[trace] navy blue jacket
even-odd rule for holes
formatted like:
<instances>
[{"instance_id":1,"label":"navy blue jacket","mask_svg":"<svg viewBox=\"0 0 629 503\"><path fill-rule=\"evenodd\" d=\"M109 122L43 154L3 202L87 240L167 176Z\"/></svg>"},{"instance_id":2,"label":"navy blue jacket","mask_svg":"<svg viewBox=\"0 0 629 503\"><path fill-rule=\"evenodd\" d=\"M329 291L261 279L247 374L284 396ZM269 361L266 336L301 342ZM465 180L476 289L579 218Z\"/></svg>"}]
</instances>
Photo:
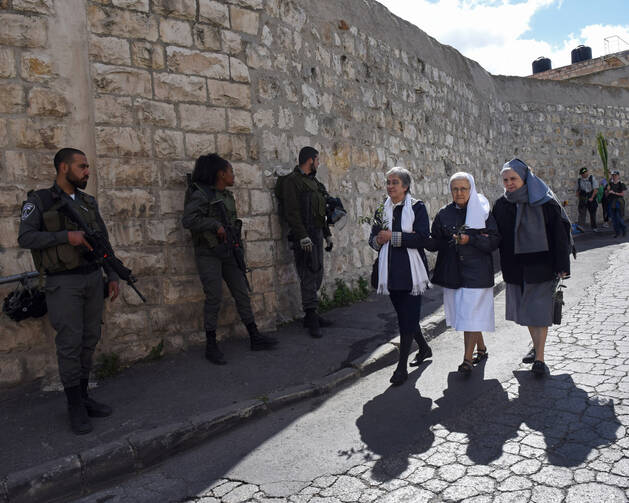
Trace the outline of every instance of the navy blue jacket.
<instances>
[{"instance_id":1,"label":"navy blue jacket","mask_svg":"<svg viewBox=\"0 0 629 503\"><path fill-rule=\"evenodd\" d=\"M436 263L432 279L433 283L450 289L465 288L488 288L494 286L494 275L492 253L499 246L500 238L495 220L490 213L486 220L484 229L467 229L463 232L469 236L469 244L456 246L452 237L460 227L465 224L466 214L466 208L458 208L453 202L442 208L433 221L430 240L426 242L425 249L438 252Z\"/></svg>"},{"instance_id":2,"label":"navy blue jacket","mask_svg":"<svg viewBox=\"0 0 629 503\"><path fill-rule=\"evenodd\" d=\"M412 291L412 279L407 248L418 249L421 258L428 272L428 267L425 253L423 249L425 242L429 237L429 218L424 203L420 201L413 201L413 209L415 216L412 233L402 232L401 223L402 205L394 207L393 212L392 232L401 232L401 237L401 246L394 247L390 242L389 251L388 286L389 291ZM369 241L370 246L378 252L381 248L376 242L376 237L381 228L373 224Z\"/></svg>"}]
</instances>

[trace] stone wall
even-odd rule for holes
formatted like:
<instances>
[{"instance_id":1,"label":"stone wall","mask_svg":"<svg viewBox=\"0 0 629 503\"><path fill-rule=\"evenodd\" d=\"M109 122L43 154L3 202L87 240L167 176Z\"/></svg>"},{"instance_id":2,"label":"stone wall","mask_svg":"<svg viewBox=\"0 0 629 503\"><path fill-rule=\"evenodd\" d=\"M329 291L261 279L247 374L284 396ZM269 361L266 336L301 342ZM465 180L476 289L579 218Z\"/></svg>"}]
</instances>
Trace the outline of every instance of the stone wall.
<instances>
[{"instance_id":1,"label":"stone wall","mask_svg":"<svg viewBox=\"0 0 629 503\"><path fill-rule=\"evenodd\" d=\"M594 138L599 130L608 138L611 162L627 174L629 91L527 79L492 77L478 65L391 14L373 0L307 2L303 0L0 0L0 22L12 28L0 33L0 207L2 214L0 274L6 275L32 269L30 255L16 247L19 207L27 188L46 186L54 175L51 159L57 147L72 145L86 151L93 167L89 191L97 195L117 253L134 271L149 302L143 306L128 287L120 300L107 308L100 352L116 352L126 364L141 359L162 340L170 353L202 341L202 292L196 274L189 235L180 226L185 178L198 154L214 150L231 160L236 172L235 196L243 219L254 309L260 325L268 329L300 314L299 288L272 192L277 174L293 169L298 150L307 143L321 149L321 176L331 193L342 197L349 212L347 226L335 235L335 250L326 256L326 286L329 292L336 276L350 282L367 275L374 253L365 246L369 228L357 223L358 217L370 214L384 195L384 170L402 164L414 172L413 192L426 202L431 216L449 200L447 179L455 170L472 171L481 190L493 199L501 193L497 171L514 154L529 162L573 206L572 187L577 166L599 167ZM44 377L44 383L56 380L52 329L42 319L15 324L2 315L0 319L0 387ZM220 316L220 337L244 334L232 301L226 298Z\"/></svg>"}]
</instances>

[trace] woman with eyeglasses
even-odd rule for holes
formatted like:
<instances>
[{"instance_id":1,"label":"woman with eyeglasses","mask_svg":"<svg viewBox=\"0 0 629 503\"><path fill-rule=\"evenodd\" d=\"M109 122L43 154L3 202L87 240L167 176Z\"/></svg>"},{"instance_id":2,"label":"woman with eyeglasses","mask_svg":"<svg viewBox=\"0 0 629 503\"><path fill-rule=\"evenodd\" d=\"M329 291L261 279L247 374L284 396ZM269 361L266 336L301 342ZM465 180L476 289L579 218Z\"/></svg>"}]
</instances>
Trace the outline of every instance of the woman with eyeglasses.
<instances>
[{"instance_id":1,"label":"woman with eyeglasses","mask_svg":"<svg viewBox=\"0 0 629 503\"><path fill-rule=\"evenodd\" d=\"M427 250L438 252L432 282L443 287L444 306L447 325L464 332L464 358L457 371L466 376L470 375L474 366L488 357L487 347L483 338L483 332L493 332L495 328L494 317L494 299L493 295L494 275L492 252L499 246L500 238L494 218L490 215L490 204L483 195L477 193L473 176L468 173L461 172L453 174L449 182L453 201L439 211L432 224L431 237L426 246Z\"/></svg>"}]
</instances>

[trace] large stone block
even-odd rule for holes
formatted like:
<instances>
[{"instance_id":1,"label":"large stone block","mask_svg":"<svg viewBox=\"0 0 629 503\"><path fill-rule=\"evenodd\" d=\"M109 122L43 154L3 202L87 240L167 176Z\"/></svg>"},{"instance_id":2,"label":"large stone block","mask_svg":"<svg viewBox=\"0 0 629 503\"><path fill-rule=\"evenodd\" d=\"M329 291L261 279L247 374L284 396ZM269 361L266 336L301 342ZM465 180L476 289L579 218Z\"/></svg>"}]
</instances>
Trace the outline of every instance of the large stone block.
<instances>
[{"instance_id":1,"label":"large stone block","mask_svg":"<svg viewBox=\"0 0 629 503\"><path fill-rule=\"evenodd\" d=\"M228 56L219 53L203 52L171 46L167 48L167 63L168 67L171 71L188 75L192 74L217 79L223 79L228 80L230 76L229 67L229 60Z\"/></svg>"},{"instance_id":2,"label":"large stone block","mask_svg":"<svg viewBox=\"0 0 629 503\"><path fill-rule=\"evenodd\" d=\"M183 212L184 203L183 192L182 190L162 190L160 193L160 216L169 215L181 215Z\"/></svg>"},{"instance_id":3,"label":"large stone block","mask_svg":"<svg viewBox=\"0 0 629 503\"><path fill-rule=\"evenodd\" d=\"M251 213L254 215L267 215L272 212L273 204L271 194L268 190L251 190L250 195Z\"/></svg>"},{"instance_id":4,"label":"large stone block","mask_svg":"<svg viewBox=\"0 0 629 503\"><path fill-rule=\"evenodd\" d=\"M166 277L164 280L164 300L165 304L182 304L186 305L194 303L201 302L205 298L198 278L194 277L185 277L181 278L171 277Z\"/></svg>"},{"instance_id":5,"label":"large stone block","mask_svg":"<svg viewBox=\"0 0 629 503\"><path fill-rule=\"evenodd\" d=\"M13 49L9 47L0 47L0 78L11 78L16 76L16 67L14 53Z\"/></svg>"},{"instance_id":6,"label":"large stone block","mask_svg":"<svg viewBox=\"0 0 629 503\"><path fill-rule=\"evenodd\" d=\"M111 336L119 337L129 334L146 334L149 325L148 320L148 311L142 310L143 311L128 312L118 311L113 313L105 319L104 327L107 334L111 334ZM125 286L120 287L125 289Z\"/></svg>"},{"instance_id":7,"label":"large stone block","mask_svg":"<svg viewBox=\"0 0 629 503\"><path fill-rule=\"evenodd\" d=\"M13 0L13 10L19 10L39 13L42 14L50 14L54 13L54 9L53 0Z\"/></svg>"},{"instance_id":8,"label":"large stone block","mask_svg":"<svg viewBox=\"0 0 629 503\"><path fill-rule=\"evenodd\" d=\"M210 107L201 105L183 104L178 105L180 122L181 127L189 131L212 132L224 131L226 127L226 118L225 109Z\"/></svg>"},{"instance_id":9,"label":"large stone block","mask_svg":"<svg viewBox=\"0 0 629 503\"><path fill-rule=\"evenodd\" d=\"M19 220L17 216L14 218L6 218L0 219L0 247L5 248L15 247L17 244L17 239L19 224ZM2 347L0 344L0 351L2 351Z\"/></svg>"},{"instance_id":10,"label":"large stone block","mask_svg":"<svg viewBox=\"0 0 629 503\"><path fill-rule=\"evenodd\" d=\"M249 44L246 51L247 57L247 65L254 69L259 69L272 70L272 59L270 49L261 45Z\"/></svg>"},{"instance_id":11,"label":"large stone block","mask_svg":"<svg viewBox=\"0 0 629 503\"><path fill-rule=\"evenodd\" d=\"M145 12L149 12L149 0L111 0L112 4L117 7Z\"/></svg>"},{"instance_id":12,"label":"large stone block","mask_svg":"<svg viewBox=\"0 0 629 503\"><path fill-rule=\"evenodd\" d=\"M106 189L102 191L99 197L101 212L109 218L113 217L123 219L151 217L155 212L155 198L149 191L141 189Z\"/></svg>"},{"instance_id":13,"label":"large stone block","mask_svg":"<svg viewBox=\"0 0 629 503\"><path fill-rule=\"evenodd\" d=\"M114 248L129 246L138 246L146 244L144 241L143 234L144 224L141 222L125 220L125 221L108 222L107 225L109 232L111 243Z\"/></svg>"},{"instance_id":14,"label":"large stone block","mask_svg":"<svg viewBox=\"0 0 629 503\"><path fill-rule=\"evenodd\" d=\"M236 5L247 8L259 10L264 8L264 0L227 0L228 3Z\"/></svg>"},{"instance_id":15,"label":"large stone block","mask_svg":"<svg viewBox=\"0 0 629 503\"><path fill-rule=\"evenodd\" d=\"M64 96L48 89L40 88L34 88L29 92L27 113L30 115L37 115L58 117L62 117L69 114L67 101Z\"/></svg>"},{"instance_id":16,"label":"large stone block","mask_svg":"<svg viewBox=\"0 0 629 503\"><path fill-rule=\"evenodd\" d=\"M213 50L217 51L221 50L221 39L220 30L218 27L210 25L198 23L193 26L193 31L194 45L203 50Z\"/></svg>"},{"instance_id":17,"label":"large stone block","mask_svg":"<svg viewBox=\"0 0 629 503\"><path fill-rule=\"evenodd\" d=\"M247 262L248 266L252 268L271 267L273 264L273 260L275 245L275 241L256 241L254 246L251 245L247 246L246 251Z\"/></svg>"},{"instance_id":18,"label":"large stone block","mask_svg":"<svg viewBox=\"0 0 629 503\"><path fill-rule=\"evenodd\" d=\"M129 41L114 37L104 37L91 35L89 41L89 50L90 60L115 65L130 65L130 56Z\"/></svg>"},{"instance_id":19,"label":"large stone block","mask_svg":"<svg viewBox=\"0 0 629 503\"><path fill-rule=\"evenodd\" d=\"M196 0L152 0L153 13L154 12L165 17L176 17L186 19L194 20L196 16Z\"/></svg>"},{"instance_id":20,"label":"large stone block","mask_svg":"<svg viewBox=\"0 0 629 503\"><path fill-rule=\"evenodd\" d=\"M154 134L154 144L155 154L157 158L170 159L180 159L184 157L184 150L183 133L179 131L165 130L156 130Z\"/></svg>"},{"instance_id":21,"label":"large stone block","mask_svg":"<svg viewBox=\"0 0 629 503\"><path fill-rule=\"evenodd\" d=\"M174 332L175 334L187 331L201 330L202 322L202 309L197 302L189 305L182 304L165 306L160 306L152 308L150 312L150 327L152 332L163 332L170 338Z\"/></svg>"},{"instance_id":22,"label":"large stone block","mask_svg":"<svg viewBox=\"0 0 629 503\"><path fill-rule=\"evenodd\" d=\"M0 163L0 175L4 183L10 182L14 183L27 184L27 188L49 186L51 178L54 176L54 169L52 166L52 155L36 151L22 152L7 150L5 154L6 163ZM0 126L0 135L3 129Z\"/></svg>"},{"instance_id":23,"label":"large stone block","mask_svg":"<svg viewBox=\"0 0 629 503\"><path fill-rule=\"evenodd\" d=\"M161 182L162 186L172 188L178 188L184 193L187 186L186 174L192 172L194 168L194 161L175 161L173 162L162 163L161 170Z\"/></svg>"},{"instance_id":24,"label":"large stone block","mask_svg":"<svg viewBox=\"0 0 629 503\"><path fill-rule=\"evenodd\" d=\"M216 24L226 28L230 28L229 19L229 11L227 6L217 1L211 0L199 0L199 20L203 22L208 22Z\"/></svg>"},{"instance_id":25,"label":"large stone block","mask_svg":"<svg viewBox=\"0 0 629 503\"><path fill-rule=\"evenodd\" d=\"M269 226L269 218L267 214L263 216L253 216L243 217L243 235L246 247L248 242L271 239L271 230ZM255 244L251 244L251 246L255 246ZM240 202L240 198L237 200Z\"/></svg>"},{"instance_id":26,"label":"large stone block","mask_svg":"<svg viewBox=\"0 0 629 503\"><path fill-rule=\"evenodd\" d=\"M158 25L156 17L145 13L129 10L106 8L93 4L88 6L87 10L89 27L90 31L97 34L113 35L124 38L137 39L143 39L151 41L156 41L158 37Z\"/></svg>"},{"instance_id":27,"label":"large stone block","mask_svg":"<svg viewBox=\"0 0 629 503\"><path fill-rule=\"evenodd\" d=\"M230 67L230 73L232 80L237 82L250 83L250 76L248 68L246 64L240 60L233 57L229 57Z\"/></svg>"},{"instance_id":28,"label":"large stone block","mask_svg":"<svg viewBox=\"0 0 629 503\"><path fill-rule=\"evenodd\" d=\"M135 40L131 42L131 59L132 65L155 70L164 69L165 67L165 59L164 50L161 44L152 43L147 41L139 40Z\"/></svg>"},{"instance_id":29,"label":"large stone block","mask_svg":"<svg viewBox=\"0 0 629 503\"><path fill-rule=\"evenodd\" d=\"M275 275L274 268L270 267L271 268L260 268L252 270L252 279L251 284L253 291L259 293L272 291L274 288L274 281Z\"/></svg>"},{"instance_id":30,"label":"large stone block","mask_svg":"<svg viewBox=\"0 0 629 503\"><path fill-rule=\"evenodd\" d=\"M158 220L151 220L145 223L146 235L146 245L164 245L162 244L179 245L184 243L184 231L179 218L162 218Z\"/></svg>"},{"instance_id":31,"label":"large stone block","mask_svg":"<svg viewBox=\"0 0 629 503\"><path fill-rule=\"evenodd\" d=\"M217 137L217 150L218 154L233 161L239 161L246 160L248 157L247 144L246 137L242 135L219 134Z\"/></svg>"},{"instance_id":32,"label":"large stone block","mask_svg":"<svg viewBox=\"0 0 629 503\"><path fill-rule=\"evenodd\" d=\"M27 47L31 48L38 47L45 47L47 39L47 24L45 18L14 14L4 13L0 15L0 26L2 26L2 30L0 30L0 44L11 46Z\"/></svg>"},{"instance_id":33,"label":"large stone block","mask_svg":"<svg viewBox=\"0 0 629 503\"><path fill-rule=\"evenodd\" d=\"M256 188L263 188L262 175L263 173L261 167L257 165L253 165L239 162L240 163L232 163L236 179L239 187Z\"/></svg>"},{"instance_id":34,"label":"large stone block","mask_svg":"<svg viewBox=\"0 0 629 503\"><path fill-rule=\"evenodd\" d=\"M230 109L227 111L228 121L228 132L233 133L252 133L252 119L250 111L240 110L236 110Z\"/></svg>"},{"instance_id":35,"label":"large stone block","mask_svg":"<svg viewBox=\"0 0 629 503\"><path fill-rule=\"evenodd\" d=\"M24 377L24 363L22 358L19 358L12 354L0 355L0 388L12 386L16 385L22 382Z\"/></svg>"},{"instance_id":36,"label":"large stone block","mask_svg":"<svg viewBox=\"0 0 629 503\"><path fill-rule=\"evenodd\" d=\"M259 25L259 14L250 10L234 6L230 6L230 11L231 27L233 30L243 32L251 35L255 35L258 33Z\"/></svg>"},{"instance_id":37,"label":"large stone block","mask_svg":"<svg viewBox=\"0 0 629 503\"><path fill-rule=\"evenodd\" d=\"M105 94L94 97L94 111L96 123L121 124L131 124L133 120L133 112L132 101L130 97L123 97Z\"/></svg>"},{"instance_id":38,"label":"large stone block","mask_svg":"<svg viewBox=\"0 0 629 503\"><path fill-rule=\"evenodd\" d=\"M151 76L146 70L140 70L128 67L107 65L97 63L92 65L92 77L95 87L99 92L137 96L152 98Z\"/></svg>"},{"instance_id":39,"label":"large stone block","mask_svg":"<svg viewBox=\"0 0 629 503\"><path fill-rule=\"evenodd\" d=\"M198 272L196 266L194 254L194 248L191 246L171 246L168 250L168 274L175 275L192 275L197 276ZM180 219L178 220L179 226L177 226L181 229ZM181 243L186 243L187 241L182 240Z\"/></svg>"},{"instance_id":40,"label":"large stone block","mask_svg":"<svg viewBox=\"0 0 629 503\"><path fill-rule=\"evenodd\" d=\"M7 123L6 119L0 119L0 147L6 147L8 144L8 132Z\"/></svg>"},{"instance_id":41,"label":"large stone block","mask_svg":"<svg viewBox=\"0 0 629 503\"><path fill-rule=\"evenodd\" d=\"M206 79L199 77L188 76L184 75L160 73L154 75L155 95L156 99L172 101L193 101L204 102L207 100Z\"/></svg>"},{"instance_id":42,"label":"large stone block","mask_svg":"<svg viewBox=\"0 0 629 503\"><path fill-rule=\"evenodd\" d=\"M117 156L148 157L151 155L151 140L149 131L142 129L127 127L109 127L101 126L95 128L96 136L96 151L99 156Z\"/></svg>"},{"instance_id":43,"label":"large stone block","mask_svg":"<svg viewBox=\"0 0 629 503\"><path fill-rule=\"evenodd\" d=\"M174 105L151 100L137 100L135 104L135 109L138 121L142 124L145 123L153 124L157 126L161 126L176 127L177 121Z\"/></svg>"},{"instance_id":44,"label":"large stone block","mask_svg":"<svg viewBox=\"0 0 629 503\"><path fill-rule=\"evenodd\" d=\"M142 187L152 186L156 184L158 180L158 168L153 160L146 159L112 159L100 158L95 162L99 181L107 188Z\"/></svg>"},{"instance_id":45,"label":"large stone block","mask_svg":"<svg viewBox=\"0 0 629 503\"><path fill-rule=\"evenodd\" d=\"M48 82L55 74L50 56L45 54L29 53L24 53L21 55L20 66L20 72L23 79L30 82Z\"/></svg>"},{"instance_id":46,"label":"large stone block","mask_svg":"<svg viewBox=\"0 0 629 503\"><path fill-rule=\"evenodd\" d=\"M66 139L65 135L66 131L65 126L48 122L38 121L31 119L17 119L9 121L9 131L17 147L24 148L31 148L35 149L40 148L56 149L61 148Z\"/></svg>"},{"instance_id":47,"label":"large stone block","mask_svg":"<svg viewBox=\"0 0 629 503\"><path fill-rule=\"evenodd\" d=\"M166 269L166 262L164 254L161 249L155 248L150 249L145 246L142 250L136 250L122 249L117 253L122 261L139 277L144 275L149 276L153 276L157 275L162 276Z\"/></svg>"},{"instance_id":48,"label":"large stone block","mask_svg":"<svg viewBox=\"0 0 629 503\"><path fill-rule=\"evenodd\" d=\"M248 85L212 80L207 80L210 103L220 106L243 108L249 109L251 105L250 89Z\"/></svg>"},{"instance_id":49,"label":"large stone block","mask_svg":"<svg viewBox=\"0 0 629 503\"><path fill-rule=\"evenodd\" d=\"M198 133L185 133L185 148L186 156L189 158L195 159L202 155L216 151L216 145L214 135Z\"/></svg>"},{"instance_id":50,"label":"large stone block","mask_svg":"<svg viewBox=\"0 0 629 503\"><path fill-rule=\"evenodd\" d=\"M242 37L237 33L232 31L226 30L221 30L221 36L223 51L231 55L236 55L240 53L243 48L243 44Z\"/></svg>"},{"instance_id":51,"label":"large stone block","mask_svg":"<svg viewBox=\"0 0 629 503\"><path fill-rule=\"evenodd\" d=\"M160 39L166 43L184 46L191 46L193 42L191 27L189 22L175 19L165 18L161 18L159 29L160 35Z\"/></svg>"},{"instance_id":52,"label":"large stone block","mask_svg":"<svg viewBox=\"0 0 629 503\"><path fill-rule=\"evenodd\" d=\"M10 114L23 112L25 104L25 99L23 86L17 83L1 82L0 85L0 113L5 113Z\"/></svg>"}]
</instances>

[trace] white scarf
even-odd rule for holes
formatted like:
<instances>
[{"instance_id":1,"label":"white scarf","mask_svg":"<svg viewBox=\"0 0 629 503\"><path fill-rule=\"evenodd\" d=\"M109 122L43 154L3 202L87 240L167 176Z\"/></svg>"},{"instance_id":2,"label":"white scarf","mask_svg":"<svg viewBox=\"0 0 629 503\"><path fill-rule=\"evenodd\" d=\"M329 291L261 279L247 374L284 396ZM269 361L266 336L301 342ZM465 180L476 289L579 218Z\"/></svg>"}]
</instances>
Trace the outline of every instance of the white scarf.
<instances>
[{"instance_id":1,"label":"white scarf","mask_svg":"<svg viewBox=\"0 0 629 503\"><path fill-rule=\"evenodd\" d=\"M483 229L486 227L486 223L490 210L490 206L489 202L485 196L477 193L474 179L471 174L464 172L458 172L451 176L449 185L451 186L453 180L458 179L462 176L465 176L470 184L470 197L467 204L466 217L465 225L469 228L476 229Z\"/></svg>"},{"instance_id":2,"label":"white scarf","mask_svg":"<svg viewBox=\"0 0 629 503\"><path fill-rule=\"evenodd\" d=\"M412 278L412 286L411 295L421 295L430 284L425 267L418 250L413 248L405 248L408 254ZM379 279L377 293L388 295L388 258L390 242L388 242L382 246L379 253L378 274ZM408 192L405 197L404 204L402 211L401 224L402 231L406 233L412 233L415 216L412 206L412 200ZM384 206L384 219L388 229L392 229L392 225L393 209L394 205L390 197L387 197Z\"/></svg>"}]
</instances>

